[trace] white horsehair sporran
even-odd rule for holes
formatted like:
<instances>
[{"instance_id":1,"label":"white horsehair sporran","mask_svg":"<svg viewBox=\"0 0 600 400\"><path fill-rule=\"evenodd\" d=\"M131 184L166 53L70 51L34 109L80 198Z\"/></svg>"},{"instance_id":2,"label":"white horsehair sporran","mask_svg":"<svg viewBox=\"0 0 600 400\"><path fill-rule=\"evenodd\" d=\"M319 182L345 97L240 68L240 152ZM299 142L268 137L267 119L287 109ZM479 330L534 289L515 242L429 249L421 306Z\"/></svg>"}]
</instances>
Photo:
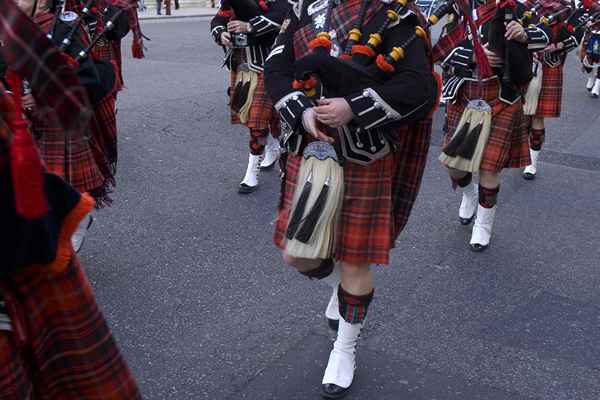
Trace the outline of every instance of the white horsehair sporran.
<instances>
[{"instance_id":1,"label":"white horsehair sporran","mask_svg":"<svg viewBox=\"0 0 600 400\"><path fill-rule=\"evenodd\" d=\"M335 243L335 232L344 193L344 173L336 152L331 144L321 141L316 141L308 144L304 150L299 172L286 234L285 253L292 257L314 259L324 259L331 258Z\"/></svg>"},{"instance_id":2,"label":"white horsehair sporran","mask_svg":"<svg viewBox=\"0 0 600 400\"><path fill-rule=\"evenodd\" d=\"M236 78L234 83L231 101L231 106L234 112L238 113L240 122L244 124L248 121L250 109L251 107L254 95L258 82L258 76L256 72L252 71L248 68L248 64L244 63L236 69Z\"/></svg>"},{"instance_id":3,"label":"white horsehair sporran","mask_svg":"<svg viewBox=\"0 0 600 400\"><path fill-rule=\"evenodd\" d=\"M533 77L529 84L527 91L524 98L524 114L527 116L532 116L536 114L538 105L539 96L541 92L542 88L543 74L543 67L540 61L534 60L533 65Z\"/></svg>"},{"instance_id":4,"label":"white horsehair sporran","mask_svg":"<svg viewBox=\"0 0 600 400\"><path fill-rule=\"evenodd\" d=\"M455 132L439 157L440 161L449 168L471 173L479 171L483 153L491 132L492 110L491 106L483 99L479 99L470 101L464 111Z\"/></svg>"}]
</instances>

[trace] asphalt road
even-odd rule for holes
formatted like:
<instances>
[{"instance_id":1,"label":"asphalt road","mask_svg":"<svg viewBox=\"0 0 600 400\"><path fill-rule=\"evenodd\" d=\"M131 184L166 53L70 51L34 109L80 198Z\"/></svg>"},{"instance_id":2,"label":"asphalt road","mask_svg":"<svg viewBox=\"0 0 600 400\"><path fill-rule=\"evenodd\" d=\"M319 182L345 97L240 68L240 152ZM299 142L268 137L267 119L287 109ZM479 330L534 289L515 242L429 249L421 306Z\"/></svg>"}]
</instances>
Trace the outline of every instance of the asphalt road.
<instances>
[{"instance_id":1,"label":"asphalt road","mask_svg":"<svg viewBox=\"0 0 600 400\"><path fill-rule=\"evenodd\" d=\"M221 53L208 38L208 23L202 18L143 23L144 32L151 37L146 60L125 60L126 86L119 100L120 150L118 185L112 208L101 211L81 255L99 300L147 400L212 399L317 399L321 376L331 344L322 314L329 296L326 288L308 281L283 266L271 239L278 188L277 172L265 173L258 192L244 198L235 193L247 161L247 139L245 129L229 126L226 108L226 72L220 69ZM449 400L496 399L597 400L600 396L600 100L589 99L574 58L567 71L564 117L549 124L547 144L538 180L526 183L515 170L504 174L493 245L486 253L475 255L466 248L470 232L456 223L459 196L452 192L445 173L436 160L439 151L441 114L437 115L434 142L422 189L410 222L400 238L390 266L376 268L377 291L365 337L360 348L356 387L349 400Z\"/></svg>"}]
</instances>

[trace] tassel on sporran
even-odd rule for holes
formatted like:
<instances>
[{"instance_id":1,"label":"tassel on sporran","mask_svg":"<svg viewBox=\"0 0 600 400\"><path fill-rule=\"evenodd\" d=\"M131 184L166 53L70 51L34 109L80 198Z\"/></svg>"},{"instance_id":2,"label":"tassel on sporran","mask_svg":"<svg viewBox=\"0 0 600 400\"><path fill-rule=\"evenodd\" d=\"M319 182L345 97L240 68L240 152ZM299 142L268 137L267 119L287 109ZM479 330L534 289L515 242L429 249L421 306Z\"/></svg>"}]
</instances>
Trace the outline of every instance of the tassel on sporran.
<instances>
[{"instance_id":1,"label":"tassel on sporran","mask_svg":"<svg viewBox=\"0 0 600 400\"><path fill-rule=\"evenodd\" d=\"M240 121L244 124L248 121L250 108L253 100L254 93L256 89L258 81L257 73L249 70L246 64L244 64L238 68L231 101L231 107L234 112L238 113Z\"/></svg>"},{"instance_id":2,"label":"tassel on sporran","mask_svg":"<svg viewBox=\"0 0 600 400\"><path fill-rule=\"evenodd\" d=\"M439 159L445 166L454 169L467 172L478 172L481 162L484 150L488 140L491 131L492 109L488 103L481 99L470 101L463 113L456 130L450 141L445 147Z\"/></svg>"},{"instance_id":3,"label":"tassel on sporran","mask_svg":"<svg viewBox=\"0 0 600 400\"><path fill-rule=\"evenodd\" d=\"M344 184L344 177L343 168L340 164L334 148L328 143L319 141L310 143L305 148L298 176L298 183L294 195L292 208L286 234L285 252L291 257L314 259L325 259L331 257L334 250L336 225L343 198Z\"/></svg>"},{"instance_id":4,"label":"tassel on sporran","mask_svg":"<svg viewBox=\"0 0 600 400\"><path fill-rule=\"evenodd\" d=\"M539 61L534 61L533 66L533 77L529 84L524 100L524 114L528 116L532 116L536 114L537 110L538 102L542 87L543 75L543 67Z\"/></svg>"}]
</instances>

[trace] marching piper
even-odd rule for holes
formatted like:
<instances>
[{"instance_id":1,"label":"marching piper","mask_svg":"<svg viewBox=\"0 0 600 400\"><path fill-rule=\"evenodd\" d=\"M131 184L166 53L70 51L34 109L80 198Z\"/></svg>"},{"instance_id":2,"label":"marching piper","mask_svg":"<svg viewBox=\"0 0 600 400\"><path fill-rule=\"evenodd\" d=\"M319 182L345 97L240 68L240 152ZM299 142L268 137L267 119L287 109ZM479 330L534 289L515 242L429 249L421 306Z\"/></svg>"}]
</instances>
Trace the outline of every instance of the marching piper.
<instances>
[{"instance_id":1,"label":"marching piper","mask_svg":"<svg viewBox=\"0 0 600 400\"><path fill-rule=\"evenodd\" d=\"M583 73L589 76L586 84L586 88L592 97L596 98L600 97L600 4L592 0L584 0L568 21L568 30L574 32L577 38L581 43L580 57Z\"/></svg>"},{"instance_id":2,"label":"marching piper","mask_svg":"<svg viewBox=\"0 0 600 400\"><path fill-rule=\"evenodd\" d=\"M31 81L33 94L44 93L37 105L61 122L67 134L74 133L89 115L83 91L75 74L55 48L48 46L48 41L36 41L34 46L30 46L38 29L10 0L0 0L0 40L6 44L1 50L9 70L3 80L12 90L12 95L0 83L0 241L2 261L0 267L0 399L21 399L76 400L99 397L109 400L129 400L142 399L136 383L124 360L96 303L89 283L74 252L70 239L79 222L95 206L92 198L73 189L60 177L46 172L21 108L22 77L26 76ZM65 110L76 113L70 116Z\"/></svg>"},{"instance_id":3,"label":"marching piper","mask_svg":"<svg viewBox=\"0 0 600 400\"><path fill-rule=\"evenodd\" d=\"M115 107L116 93L121 88L120 65L115 59L111 59L106 46L124 37L130 31L129 11L111 5L99 10L95 0L87 0L84 5L71 1L68 6L71 10L65 11L66 5L54 3L48 0L37 1L29 0L20 0L19 5L39 26L60 50L78 73L79 78L86 89L94 114L88 125L85 136L67 137L61 127L35 106L38 100L26 89L23 105L31 122L43 158L48 169L66 180L81 193L88 192L94 197L98 208L111 203L110 194L115 184L116 150L116 111ZM78 251L83 244L86 232L94 221L90 213L81 223L73 237L74 248Z\"/></svg>"},{"instance_id":4,"label":"marching piper","mask_svg":"<svg viewBox=\"0 0 600 400\"><path fill-rule=\"evenodd\" d=\"M226 50L225 63L230 71L230 85L228 92L230 97L231 123L245 125L249 130L249 155L247 169L238 189L239 194L250 194L258 188L260 169L268 169L274 166L279 157L279 142L274 138L279 136L278 121L270 99L266 92L263 73L265 60L289 8L287 1L283 0L223 0L217 15L211 20L211 34L216 43Z\"/></svg>"},{"instance_id":5,"label":"marching piper","mask_svg":"<svg viewBox=\"0 0 600 400\"><path fill-rule=\"evenodd\" d=\"M326 398L340 398L346 395L353 382L356 365L356 348L374 293L372 264L389 264L389 255L406 223L419 190L430 142L432 109L438 104L438 79L434 78L428 33L418 7L410 1L354 0L297 1L292 7L293 11L285 21L265 66L267 88L280 115L283 139L287 150L274 242L283 252L284 261L311 279L322 279L334 287L326 314L337 326L338 332L322 379L322 395Z\"/></svg>"},{"instance_id":6,"label":"marching piper","mask_svg":"<svg viewBox=\"0 0 600 400\"><path fill-rule=\"evenodd\" d=\"M574 10L569 0L527 0L524 6L535 10L533 21L548 31L550 42L547 47L535 53L535 66L537 73L541 75L541 85L538 90L537 100L526 112L529 121L530 147L530 153L531 163L523 171L523 177L527 180L535 179L538 169L538 159L544 143L546 133L544 120L550 118L559 118L561 114L562 102L564 66L568 52L577 48L579 44L574 33L569 30L566 22Z\"/></svg>"},{"instance_id":7,"label":"marching piper","mask_svg":"<svg viewBox=\"0 0 600 400\"><path fill-rule=\"evenodd\" d=\"M459 211L459 222L463 225L469 225L474 221L470 243L470 249L475 252L484 251L490 243L497 206L497 199L500 188L500 174L504 168L521 168L529 164L529 147L521 93L531 79L531 51L545 48L548 43L547 32L537 27L524 28L519 21L525 10L523 6L513 1L500 1L492 0L470 3L466 0L456 0L456 7L460 13L461 23L453 30L441 38L434 48L434 59L451 68L453 75L444 85L443 97L448 100L443 151L439 160L448 168L453 187L463 195ZM478 185L474 185L474 173L479 175Z\"/></svg>"}]
</instances>

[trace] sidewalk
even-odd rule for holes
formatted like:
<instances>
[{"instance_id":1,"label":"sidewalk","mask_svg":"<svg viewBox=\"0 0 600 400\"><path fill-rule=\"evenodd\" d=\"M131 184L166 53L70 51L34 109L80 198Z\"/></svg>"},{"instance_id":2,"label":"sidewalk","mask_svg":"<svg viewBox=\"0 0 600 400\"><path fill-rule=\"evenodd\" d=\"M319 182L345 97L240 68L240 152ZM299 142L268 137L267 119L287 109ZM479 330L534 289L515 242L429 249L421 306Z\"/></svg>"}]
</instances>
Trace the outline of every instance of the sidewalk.
<instances>
[{"instance_id":1,"label":"sidewalk","mask_svg":"<svg viewBox=\"0 0 600 400\"><path fill-rule=\"evenodd\" d=\"M211 17L215 15L219 8L197 7L183 7L178 10L172 9L172 15L165 15L164 8L162 15L156 15L156 7L149 7L143 12L139 12L139 16L140 20L155 20L168 19L179 18L202 17Z\"/></svg>"}]
</instances>

